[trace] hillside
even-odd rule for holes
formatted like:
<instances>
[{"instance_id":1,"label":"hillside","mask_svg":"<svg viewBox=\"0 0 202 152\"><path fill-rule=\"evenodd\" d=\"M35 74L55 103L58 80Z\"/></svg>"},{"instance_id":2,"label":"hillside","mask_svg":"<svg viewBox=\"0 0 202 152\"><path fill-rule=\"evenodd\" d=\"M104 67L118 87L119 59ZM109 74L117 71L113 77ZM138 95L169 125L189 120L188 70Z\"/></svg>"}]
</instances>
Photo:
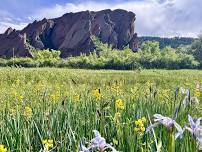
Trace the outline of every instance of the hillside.
<instances>
[{"instance_id":1,"label":"hillside","mask_svg":"<svg viewBox=\"0 0 202 152\"><path fill-rule=\"evenodd\" d=\"M195 39L194 38L184 37L179 37L167 38L155 37L145 36L141 36L143 37L138 37L139 44L140 46L143 42L148 41L155 41L159 42L160 46L160 48L165 48L167 46L171 46L172 48L176 48L180 46L181 45L188 45L192 44Z\"/></svg>"}]
</instances>

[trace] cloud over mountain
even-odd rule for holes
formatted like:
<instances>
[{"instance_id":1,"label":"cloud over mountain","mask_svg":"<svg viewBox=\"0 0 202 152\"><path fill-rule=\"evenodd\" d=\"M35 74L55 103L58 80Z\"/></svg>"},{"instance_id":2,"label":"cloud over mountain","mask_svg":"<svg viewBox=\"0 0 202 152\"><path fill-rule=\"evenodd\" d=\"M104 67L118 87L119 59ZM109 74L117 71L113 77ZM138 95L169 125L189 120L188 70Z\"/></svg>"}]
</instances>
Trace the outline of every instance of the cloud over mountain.
<instances>
[{"instance_id":1,"label":"cloud over mountain","mask_svg":"<svg viewBox=\"0 0 202 152\"><path fill-rule=\"evenodd\" d=\"M21 22L17 22L7 21L7 25L4 20L0 19L0 33L9 25L18 29L22 28L26 24L23 22L29 22L29 20L33 21L34 19L51 18L58 17L68 12L75 12L87 10L92 10L96 11L104 9L115 9L119 8L128 10L132 11L136 14L137 18L136 23L136 30L139 35L165 36L188 36L195 37L201 32L202 28L202 9L201 11L202 5L201 0L140 0L130 0L126 1L120 0L116 0L110 1L102 0L98 1L93 0L89 1L76 1L66 2L54 4L48 7L44 6L36 10L31 13L24 16L24 20ZM9 15L4 13L4 19ZM0 18L2 14L0 10Z\"/></svg>"}]
</instances>

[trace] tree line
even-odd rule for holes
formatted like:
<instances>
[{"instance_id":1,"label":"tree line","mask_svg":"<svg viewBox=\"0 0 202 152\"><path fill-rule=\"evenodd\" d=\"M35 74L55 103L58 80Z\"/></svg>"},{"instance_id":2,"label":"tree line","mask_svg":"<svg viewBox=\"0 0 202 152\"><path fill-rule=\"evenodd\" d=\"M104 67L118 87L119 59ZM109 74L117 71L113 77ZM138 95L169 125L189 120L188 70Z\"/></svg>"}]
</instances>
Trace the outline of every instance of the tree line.
<instances>
[{"instance_id":1,"label":"tree line","mask_svg":"<svg viewBox=\"0 0 202 152\"><path fill-rule=\"evenodd\" d=\"M202 69L202 36L198 36L200 37L194 41L189 45L181 45L176 48L169 46L162 48L160 47L160 43L156 41L146 41L141 44L137 53L134 53L128 46L122 50L113 49L110 45L101 43L98 38L92 37L96 47L94 51L89 54L81 54L80 56L72 57L65 59L60 59L60 51L52 50L34 50L33 52L34 58L18 58L4 59L0 59L0 66L7 66L30 67L61 67L74 68L97 69L115 69L122 70L143 69L141 68L150 69Z\"/></svg>"}]
</instances>

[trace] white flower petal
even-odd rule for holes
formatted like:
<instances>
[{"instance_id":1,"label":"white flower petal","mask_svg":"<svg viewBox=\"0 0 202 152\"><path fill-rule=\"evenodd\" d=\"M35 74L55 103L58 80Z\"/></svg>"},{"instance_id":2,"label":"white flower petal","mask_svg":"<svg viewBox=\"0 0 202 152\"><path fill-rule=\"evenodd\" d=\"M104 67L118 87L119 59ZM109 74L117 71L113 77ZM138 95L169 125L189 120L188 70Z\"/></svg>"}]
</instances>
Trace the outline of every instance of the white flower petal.
<instances>
[{"instance_id":1,"label":"white flower petal","mask_svg":"<svg viewBox=\"0 0 202 152\"><path fill-rule=\"evenodd\" d=\"M163 118L165 117L160 114L154 114L154 117L157 119L165 119Z\"/></svg>"},{"instance_id":2,"label":"white flower petal","mask_svg":"<svg viewBox=\"0 0 202 152\"><path fill-rule=\"evenodd\" d=\"M194 131L194 136L198 138L202 138L202 129L198 127L198 129L197 127Z\"/></svg>"},{"instance_id":3,"label":"white flower petal","mask_svg":"<svg viewBox=\"0 0 202 152\"><path fill-rule=\"evenodd\" d=\"M99 132L100 131L94 130L93 130L95 137L101 137L101 136Z\"/></svg>"},{"instance_id":4,"label":"white flower petal","mask_svg":"<svg viewBox=\"0 0 202 152\"><path fill-rule=\"evenodd\" d=\"M183 130L181 126L176 122L174 122L174 125L178 132L183 132Z\"/></svg>"},{"instance_id":5,"label":"white flower petal","mask_svg":"<svg viewBox=\"0 0 202 152\"><path fill-rule=\"evenodd\" d=\"M185 126L186 131L187 130L192 134L193 134L193 130L189 127Z\"/></svg>"},{"instance_id":6,"label":"white flower petal","mask_svg":"<svg viewBox=\"0 0 202 152\"><path fill-rule=\"evenodd\" d=\"M180 91L183 95L184 94L186 93L186 89L185 89L181 87L180 86Z\"/></svg>"},{"instance_id":7,"label":"white flower petal","mask_svg":"<svg viewBox=\"0 0 202 152\"><path fill-rule=\"evenodd\" d=\"M202 145L202 138L198 138L199 143Z\"/></svg>"},{"instance_id":8,"label":"white flower petal","mask_svg":"<svg viewBox=\"0 0 202 152\"><path fill-rule=\"evenodd\" d=\"M201 122L202 118L201 116L200 118L198 118L196 122L196 126L199 126Z\"/></svg>"},{"instance_id":9,"label":"white flower petal","mask_svg":"<svg viewBox=\"0 0 202 152\"><path fill-rule=\"evenodd\" d=\"M168 127L172 127L173 123L174 125L174 120L170 119L172 118L166 117L161 121L160 121L164 126Z\"/></svg>"},{"instance_id":10,"label":"white flower petal","mask_svg":"<svg viewBox=\"0 0 202 152\"><path fill-rule=\"evenodd\" d=\"M118 152L116 149L109 144L106 144L106 149L105 150L109 148L110 150L111 148L112 152Z\"/></svg>"},{"instance_id":11,"label":"white flower petal","mask_svg":"<svg viewBox=\"0 0 202 152\"><path fill-rule=\"evenodd\" d=\"M188 118L190 125L190 126L192 129L195 128L196 125L194 121L193 122L193 118L189 115L188 114Z\"/></svg>"},{"instance_id":12,"label":"white flower petal","mask_svg":"<svg viewBox=\"0 0 202 152\"><path fill-rule=\"evenodd\" d=\"M100 131L95 130L93 131L95 135L95 139L94 137L91 141L91 146L96 147L100 149L104 149L106 145L106 141L105 138L101 137L100 133L98 132Z\"/></svg>"},{"instance_id":13,"label":"white flower petal","mask_svg":"<svg viewBox=\"0 0 202 152\"><path fill-rule=\"evenodd\" d=\"M183 137L183 134L185 130L185 128L183 129L178 130L176 134L175 135L175 139L181 138L180 139Z\"/></svg>"},{"instance_id":14,"label":"white flower petal","mask_svg":"<svg viewBox=\"0 0 202 152\"><path fill-rule=\"evenodd\" d=\"M79 147L79 152L90 152L89 149L91 148L86 148L83 144L83 142L81 140Z\"/></svg>"},{"instance_id":15,"label":"white flower petal","mask_svg":"<svg viewBox=\"0 0 202 152\"><path fill-rule=\"evenodd\" d=\"M158 121L157 123L155 123L151 125L148 127L147 126L146 133L150 132L150 130L154 128L158 125L159 125Z\"/></svg>"}]
</instances>

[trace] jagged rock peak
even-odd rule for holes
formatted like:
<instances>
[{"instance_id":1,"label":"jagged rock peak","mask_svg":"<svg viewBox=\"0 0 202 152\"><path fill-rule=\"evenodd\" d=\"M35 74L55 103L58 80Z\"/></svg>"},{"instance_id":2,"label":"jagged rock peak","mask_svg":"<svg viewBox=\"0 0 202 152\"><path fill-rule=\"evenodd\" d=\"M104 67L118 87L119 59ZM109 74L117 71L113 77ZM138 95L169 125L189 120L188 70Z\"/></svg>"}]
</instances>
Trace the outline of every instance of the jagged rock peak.
<instances>
[{"instance_id":1,"label":"jagged rock peak","mask_svg":"<svg viewBox=\"0 0 202 152\"><path fill-rule=\"evenodd\" d=\"M12 34L10 33L15 32L15 29L12 29L10 26L5 32L4 34L7 35Z\"/></svg>"},{"instance_id":2,"label":"jagged rock peak","mask_svg":"<svg viewBox=\"0 0 202 152\"><path fill-rule=\"evenodd\" d=\"M61 52L61 57L66 57L80 55L80 53L88 53L94 49L94 44L91 38L92 34L93 35L99 38L102 42L110 44L115 48L122 49L127 45L135 52L137 48L137 35L135 32L135 13L120 9L114 10L106 9L108 10L96 11L85 11L74 13L67 13L60 17L59 18L49 19L44 18L43 20L39 21L35 21L20 31L15 31L10 27L4 34L0 35L0 45L3 41L5 44L0 46L0 56L10 57L11 55L9 50L12 48L18 52L14 55L19 56L30 56L28 49L32 48L37 49L44 49L48 48L62 51ZM12 32L17 34L15 37L9 36ZM12 44L12 46L9 45Z\"/></svg>"}]
</instances>

